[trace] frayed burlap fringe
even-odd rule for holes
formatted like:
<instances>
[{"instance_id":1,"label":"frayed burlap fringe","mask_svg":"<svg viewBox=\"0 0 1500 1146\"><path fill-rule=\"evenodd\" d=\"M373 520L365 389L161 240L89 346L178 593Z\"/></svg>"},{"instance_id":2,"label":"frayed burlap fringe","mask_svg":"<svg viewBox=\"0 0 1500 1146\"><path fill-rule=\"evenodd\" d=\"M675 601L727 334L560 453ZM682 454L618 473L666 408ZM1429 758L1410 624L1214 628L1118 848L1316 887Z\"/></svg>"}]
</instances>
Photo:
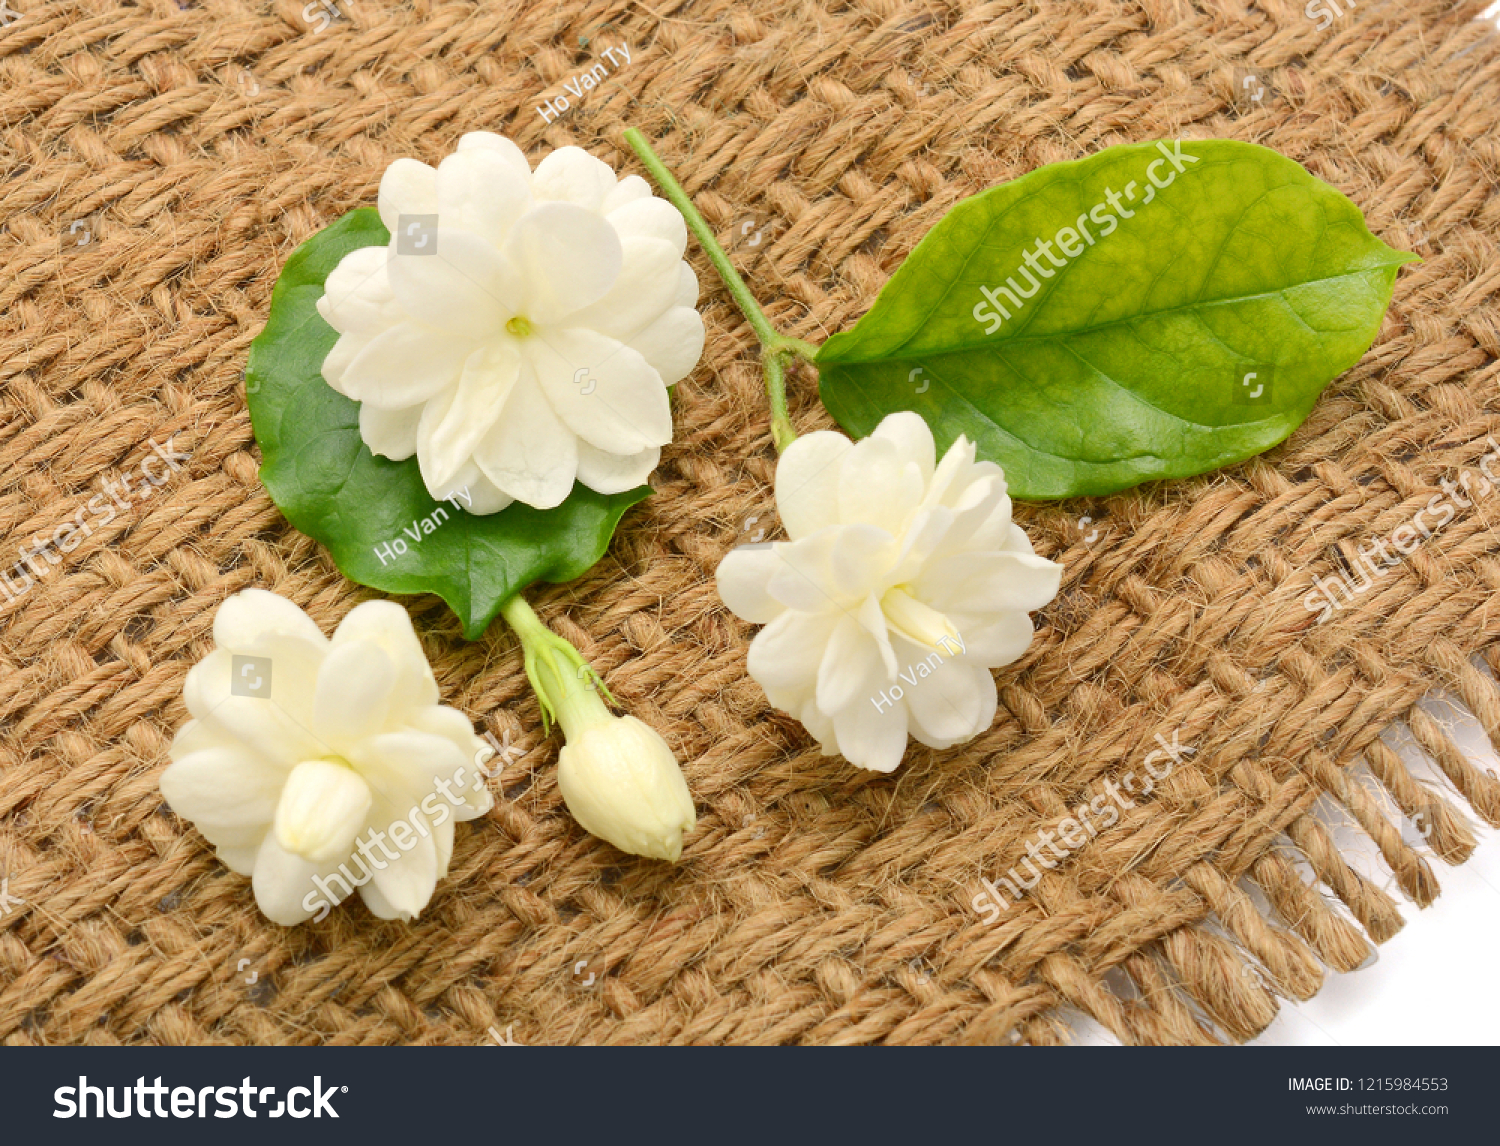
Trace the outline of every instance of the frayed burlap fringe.
<instances>
[{"instance_id":1,"label":"frayed burlap fringe","mask_svg":"<svg viewBox=\"0 0 1500 1146\"><path fill-rule=\"evenodd\" d=\"M9 1043L483 1043L507 1028L518 1043L1057 1043L1070 1006L1134 1044L1247 1040L1327 973L1355 968L1402 924L1393 897L1341 856L1312 806L1334 800L1369 834L1406 897L1426 905L1439 890L1426 854L1456 864L1475 846L1465 815L1500 823L1500 782L1475 768L1416 702L1440 685L1500 738L1500 693L1472 658L1496 659L1500 493L1478 498L1324 623L1303 604L1317 577L1353 576L1357 547L1389 535L1481 458L1500 426L1496 394L1500 37L1443 0L1352 7L1321 29L1300 3L779 3L773 1L354 4L332 8L217 0L15 4L22 17L0 31L0 551L13 579L0 602L0 877L0 1038ZM1228 137L1270 144L1355 198L1377 233L1427 260L1402 271L1382 335L1285 447L1222 473L1091 501L1019 510L1039 549L1067 568L1025 663L999 674L1002 708L987 735L948 753L916 748L892 778L828 760L745 676L748 631L719 606L711 574L728 548L772 522L770 445L751 336L697 250L710 337L703 364L676 391L677 442L666 451L653 499L629 515L607 558L580 583L537 593L538 608L595 660L626 707L663 729L684 761L701 817L679 867L630 859L585 835L566 815L515 643L500 623L471 645L435 598L409 600L447 700L527 751L501 773L496 811L459 832L452 872L416 924L382 924L356 905L292 932L269 925L198 834L165 809L157 788L188 667L208 649L215 606L247 585L286 593L328 628L368 593L343 581L324 552L288 527L261 490L240 375L281 264L296 245L352 207L372 202L383 166L401 154L436 160L468 129L504 130L530 153L575 142L632 171L618 136L631 123L653 137L785 331L816 340L856 320L916 240L960 197L1050 162L1149 137ZM1153 794L1071 855L991 925L970 904L980 887L1022 861L1027 843L1174 733L1195 750ZM1452 789L1419 785L1387 742L1403 724ZM793 413L803 431L830 425L807 375L794 381ZM565 84L623 42L630 57L576 99ZM10 563L69 522L27 586ZM1427 849L1405 843L1397 810L1421 824ZM175 470L141 462L161 449L189 455ZM536 109L563 94L570 104L550 125ZM116 513L89 510L107 481Z\"/></svg>"}]
</instances>

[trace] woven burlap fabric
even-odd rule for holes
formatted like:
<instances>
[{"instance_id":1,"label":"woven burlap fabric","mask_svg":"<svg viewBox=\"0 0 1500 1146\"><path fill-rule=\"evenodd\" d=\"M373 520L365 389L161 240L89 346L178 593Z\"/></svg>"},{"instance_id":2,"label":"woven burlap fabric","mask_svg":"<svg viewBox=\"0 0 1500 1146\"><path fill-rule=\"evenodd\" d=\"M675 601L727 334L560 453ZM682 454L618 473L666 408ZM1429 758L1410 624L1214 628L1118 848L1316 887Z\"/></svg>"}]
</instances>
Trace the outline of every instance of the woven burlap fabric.
<instances>
[{"instance_id":1,"label":"woven burlap fabric","mask_svg":"<svg viewBox=\"0 0 1500 1146\"><path fill-rule=\"evenodd\" d=\"M1442 686L1500 735L1500 696L1473 658L1496 655L1500 489L1473 504L1322 624L1302 599L1480 461L1499 429L1495 171L1500 170L1500 37L1441 1L1359 6L1320 29L1298 3L788 3L754 0L605 4L377 3L62 3L16 0L0 36L0 554L3 564L77 515L108 480L122 507L0 609L0 869L11 897L0 916L0 1038L9 1043L484 1044L499 1030L521 1043L1058 1043L1067 1007L1090 1014L1126 1043L1208 1043L1251 1038L1287 998L1305 998L1401 927L1394 894L1428 904L1439 890L1428 857L1461 862L1475 846L1468 818L1500 822L1500 782L1473 766L1417 701ZM1040 166L1134 139L1230 137L1273 145L1355 199L1376 233L1426 260L1402 270L1381 336L1284 447L1224 472L1096 500L1017 509L1039 551L1064 563L1064 583L1023 663L1000 672L995 726L962 749L913 749L892 777L824 758L798 724L771 710L744 668L751 630L723 610L711 577L729 548L775 526L769 434L752 335L694 245L709 339L702 364L675 392L676 441L602 562L578 583L534 590L536 608L602 670L624 707L661 729L683 760L700 818L677 867L628 857L582 832L566 813L515 640L500 622L473 644L435 597L406 599L447 701L526 751L498 776L496 810L459 830L452 869L416 923L383 923L353 902L320 923L279 929L157 791L188 668L209 650L215 608L252 585L290 596L328 630L370 592L343 580L325 551L287 526L260 486L241 373L282 263L298 243L374 195L385 164L406 154L437 162L465 130L502 130L532 155L572 142L633 171L619 132L632 124L654 139L783 331L816 341L856 320L919 237L960 198ZM1161 785L990 925L969 904L981 883L1020 863L1028 843L1173 733L1196 750ZM1332 801L1360 825L1397 877L1389 888L1349 864L1312 808ZM622 42L631 58L549 125L536 109ZM1419 785L1388 744L1407 732L1452 785ZM790 384L799 430L831 427L806 372Z\"/></svg>"}]
</instances>

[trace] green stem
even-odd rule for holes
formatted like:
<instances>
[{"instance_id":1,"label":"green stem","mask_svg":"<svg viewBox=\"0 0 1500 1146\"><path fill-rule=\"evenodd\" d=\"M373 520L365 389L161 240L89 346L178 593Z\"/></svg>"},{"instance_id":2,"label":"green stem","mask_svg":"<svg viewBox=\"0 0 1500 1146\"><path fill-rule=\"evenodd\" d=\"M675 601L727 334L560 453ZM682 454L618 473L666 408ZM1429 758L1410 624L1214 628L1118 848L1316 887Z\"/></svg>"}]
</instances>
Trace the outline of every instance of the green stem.
<instances>
[{"instance_id":1,"label":"green stem","mask_svg":"<svg viewBox=\"0 0 1500 1146\"><path fill-rule=\"evenodd\" d=\"M763 365L773 441L778 454L783 452L797 436L790 421L785 390L785 361L782 355L773 353L763 356Z\"/></svg>"},{"instance_id":2,"label":"green stem","mask_svg":"<svg viewBox=\"0 0 1500 1146\"><path fill-rule=\"evenodd\" d=\"M576 735L589 725L609 716L599 696L600 692L614 704L614 699L598 675L572 644L548 629L524 599L518 594L501 606L501 613L522 642L525 671L538 697L546 732L554 719L562 726L566 738Z\"/></svg>"},{"instance_id":3,"label":"green stem","mask_svg":"<svg viewBox=\"0 0 1500 1146\"><path fill-rule=\"evenodd\" d=\"M689 229L694 233L736 302L764 346L776 342L782 338L769 323L744 281L732 264L705 221L676 179L655 153L646 139L637 129L629 128L624 133L624 137L661 188L667 198L682 214Z\"/></svg>"},{"instance_id":4,"label":"green stem","mask_svg":"<svg viewBox=\"0 0 1500 1146\"><path fill-rule=\"evenodd\" d=\"M630 127L624 133L624 137L670 201L682 214L688 228L695 236L761 343L763 372L770 411L772 436L779 453L797 438L788 414L785 387L786 366L795 357L812 364L819 348L814 344L781 334L772 327L754 297L706 222L671 172L659 158L639 130Z\"/></svg>"}]
</instances>

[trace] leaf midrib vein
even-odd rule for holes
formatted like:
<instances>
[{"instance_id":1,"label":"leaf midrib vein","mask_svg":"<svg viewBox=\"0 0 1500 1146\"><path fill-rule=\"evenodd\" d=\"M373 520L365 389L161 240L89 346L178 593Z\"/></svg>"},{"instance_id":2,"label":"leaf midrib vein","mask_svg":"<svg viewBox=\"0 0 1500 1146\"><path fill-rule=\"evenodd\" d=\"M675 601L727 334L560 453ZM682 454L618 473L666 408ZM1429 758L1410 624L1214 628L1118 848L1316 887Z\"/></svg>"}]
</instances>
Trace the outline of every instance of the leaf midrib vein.
<instances>
[{"instance_id":1,"label":"leaf midrib vein","mask_svg":"<svg viewBox=\"0 0 1500 1146\"><path fill-rule=\"evenodd\" d=\"M1389 268L1383 264L1336 275L1310 279L1251 295L1242 295L1199 301L1137 313L1091 327L1059 330L1042 334L1032 334L1003 338L994 343L983 342L961 343L948 348L911 352L905 344L893 353L860 358L838 358L825 360L830 364L843 365L890 361L907 361L926 356L940 357L972 351L1038 341L1054 340L1090 334L1164 315L1282 296L1284 301L1287 292L1295 288L1314 284L1331 283Z\"/></svg>"}]
</instances>

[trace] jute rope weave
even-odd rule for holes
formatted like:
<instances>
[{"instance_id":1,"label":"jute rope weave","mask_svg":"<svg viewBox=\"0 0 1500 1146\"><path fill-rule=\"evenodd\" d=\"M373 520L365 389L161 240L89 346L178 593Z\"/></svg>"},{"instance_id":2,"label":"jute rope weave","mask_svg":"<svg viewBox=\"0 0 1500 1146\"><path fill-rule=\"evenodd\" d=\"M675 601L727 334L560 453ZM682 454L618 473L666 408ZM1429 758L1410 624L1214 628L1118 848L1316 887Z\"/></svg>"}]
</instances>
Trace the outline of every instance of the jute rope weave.
<instances>
[{"instance_id":1,"label":"jute rope weave","mask_svg":"<svg viewBox=\"0 0 1500 1146\"><path fill-rule=\"evenodd\" d=\"M1456 864L1475 846L1467 816L1500 824L1500 781L1474 767L1417 701L1440 686L1500 739L1500 692L1471 658L1499 661L1500 491L1480 497L1322 624L1303 598L1460 478L1498 437L1500 36L1440 0L1353 7L1323 29L1293 0L1275 2L781 3L769 0L500 4L183 0L15 2L0 35L0 564L77 517L93 528L0 605L0 869L12 898L0 919L0 1038L9 1043L487 1044L491 1027L523 1043L1062 1042L1064 1006L1086 1012L1127 1043L1208 1043L1252 1038L1286 997L1304 999L1400 928L1395 890L1425 905L1439 890L1425 853ZM746 678L748 630L719 605L711 575L725 551L773 522L771 449L752 337L695 247L710 337L703 364L675 392L678 438L603 562L579 583L534 594L539 611L599 666L626 708L662 729L684 762L701 818L678 867L630 859L585 835L565 813L515 641L500 623L471 644L435 597L408 599L447 701L527 751L498 777L496 811L459 831L452 872L414 925L381 924L356 904L294 931L271 926L197 833L166 810L157 788L188 668L210 648L211 615L228 594L255 585L290 596L328 629L361 599L320 548L288 527L261 489L240 374L282 263L299 242L373 196L386 163L405 154L436 162L469 129L505 131L532 155L572 142L636 171L618 136L631 123L656 141L784 331L816 340L854 321L925 230L959 198L1047 163L1139 139L1225 137L1268 143L1352 196L1380 235L1426 259L1402 271L1381 337L1285 447L1228 471L1099 500L1019 510L1039 550L1067 566L1025 662L1004 672L995 727L962 750L914 750L892 778L830 760ZM1028 843L1174 733L1195 750L1151 796L1072 854L991 925L969 905L981 883L1021 863ZM1320 797L1345 808L1396 875L1389 891L1351 865L1312 811ZM631 58L549 124L536 110L620 43ZM1389 744L1407 731L1452 785L1420 785ZM806 374L793 382L799 429L830 426ZM106 525L86 509L107 479L121 508ZM1428 850L1403 841L1401 812L1422 826Z\"/></svg>"}]
</instances>

